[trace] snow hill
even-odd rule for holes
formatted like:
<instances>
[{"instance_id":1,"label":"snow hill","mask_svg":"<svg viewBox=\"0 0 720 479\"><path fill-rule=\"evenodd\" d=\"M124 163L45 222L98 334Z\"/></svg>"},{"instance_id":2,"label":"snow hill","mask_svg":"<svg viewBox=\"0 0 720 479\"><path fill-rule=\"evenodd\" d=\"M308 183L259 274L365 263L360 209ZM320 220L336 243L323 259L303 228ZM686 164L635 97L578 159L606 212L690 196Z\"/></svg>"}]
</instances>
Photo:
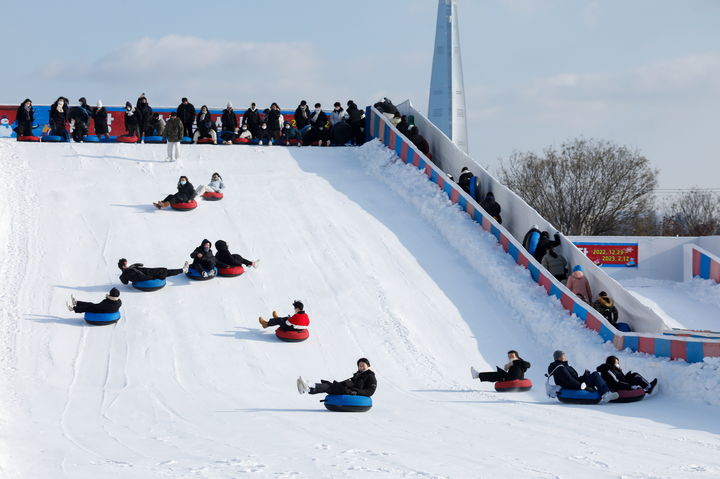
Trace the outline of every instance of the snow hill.
<instances>
[{"instance_id":1,"label":"snow hill","mask_svg":"<svg viewBox=\"0 0 720 479\"><path fill-rule=\"evenodd\" d=\"M413 168L394 162L394 156L375 141L361 148L303 148L220 146L184 146L180 163L164 163L164 145L26 144L0 141L0 180L6 192L0 199L0 239L6 250L0 261L0 478L192 478L282 477L335 478L526 478L707 478L720 476L720 361L688 364L618 352L572 320L496 243ZM595 406L564 406L544 396L543 374L556 348L565 349L575 367L592 369L609 354L620 355L624 367L661 380L659 395L638 403ZM146 294L119 284L116 263L121 256L151 266L179 267L203 238L227 240L231 249L262 264L239 278L218 278L202 283L173 276L164 290ZM322 407L317 396L299 396L294 385L298 374L310 380L347 378L361 355L371 360L379 381L372 411L362 414L331 413ZM182 173L196 185L206 182L215 170L222 174L229 189L221 202L203 202L194 212L156 211L150 204L171 191ZM531 392L500 395L488 384L470 380L469 365L492 370L512 347L533 364L528 374L536 386ZM292 299L302 299L311 318L311 339L299 344L282 343L258 327L257 316L290 312ZM80 300L98 300L113 286L121 287L123 319L114 326L90 327L64 306L71 292Z\"/></svg>"}]
</instances>

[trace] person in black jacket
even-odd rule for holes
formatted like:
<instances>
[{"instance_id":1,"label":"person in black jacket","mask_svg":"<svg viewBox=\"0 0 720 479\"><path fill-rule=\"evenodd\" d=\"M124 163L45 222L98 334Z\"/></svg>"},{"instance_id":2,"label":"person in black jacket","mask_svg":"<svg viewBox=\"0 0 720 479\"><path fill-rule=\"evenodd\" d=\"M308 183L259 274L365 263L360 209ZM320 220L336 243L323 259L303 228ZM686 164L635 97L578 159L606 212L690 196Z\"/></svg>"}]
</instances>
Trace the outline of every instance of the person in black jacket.
<instances>
[{"instance_id":1,"label":"person in black jacket","mask_svg":"<svg viewBox=\"0 0 720 479\"><path fill-rule=\"evenodd\" d=\"M419 130L416 125L413 125L408 128L408 138L418 149L421 152L427 157L431 160L432 157L429 144L425 138L420 134Z\"/></svg>"},{"instance_id":2,"label":"person in black jacket","mask_svg":"<svg viewBox=\"0 0 720 479\"><path fill-rule=\"evenodd\" d=\"M312 387L300 377L296 380L299 393L319 394L324 393L330 394L347 395L372 396L376 390L377 384L374 372L372 370L368 359L364 358L360 358L357 362L357 372L350 378L340 382L323 380Z\"/></svg>"},{"instance_id":3,"label":"person in black jacket","mask_svg":"<svg viewBox=\"0 0 720 479\"><path fill-rule=\"evenodd\" d=\"M107 111L102 104L101 100L98 100L96 107L92 109L92 117L94 121L94 126L96 136L103 136L107 137L109 132L107 117Z\"/></svg>"},{"instance_id":4,"label":"person in black jacket","mask_svg":"<svg viewBox=\"0 0 720 479\"><path fill-rule=\"evenodd\" d=\"M539 262L541 262L546 253L549 248L554 248L560 246L561 242L559 234L556 232L554 235L554 240L549 240L549 234L547 231L543 231L540 236L537 246L532 256Z\"/></svg>"},{"instance_id":5,"label":"person in black jacket","mask_svg":"<svg viewBox=\"0 0 720 479\"><path fill-rule=\"evenodd\" d=\"M139 128L142 136L153 136L153 127L152 123L153 117L153 111L149 104L147 99L143 93L137 100L136 111L138 118Z\"/></svg>"},{"instance_id":6,"label":"person in black jacket","mask_svg":"<svg viewBox=\"0 0 720 479\"><path fill-rule=\"evenodd\" d=\"M330 141L329 134L329 130L327 127L327 123L328 119L326 113L322 111L321 103L316 103L314 112L311 115L309 120L311 128L307 130L303 137L303 142L305 145L309 145L317 141L319 145L327 144L329 147Z\"/></svg>"},{"instance_id":7,"label":"person in black jacket","mask_svg":"<svg viewBox=\"0 0 720 479\"><path fill-rule=\"evenodd\" d=\"M589 390L589 386L595 389L601 394L601 402L606 402L617 399L619 397L617 393L610 390L607 383L597 371L591 373L586 369L583 375L579 376L575 369L571 367L568 363L566 355L563 351L558 350L553 353L554 361L548 367L548 375L553 377L556 385L564 389L577 390Z\"/></svg>"},{"instance_id":8,"label":"person in black jacket","mask_svg":"<svg viewBox=\"0 0 720 479\"><path fill-rule=\"evenodd\" d=\"M620 367L620 360L615 356L607 356L605 363L596 368L611 390L616 391L620 390L643 389L647 394L651 394L657 384L657 378L649 382L639 373L629 371L625 374Z\"/></svg>"},{"instance_id":9,"label":"person in black jacket","mask_svg":"<svg viewBox=\"0 0 720 479\"><path fill-rule=\"evenodd\" d=\"M209 275L214 275L214 268L216 267L217 261L211 249L212 243L207 239L203 239L200 245L191 252L190 257L193 258L193 263L189 266L194 270L201 273L203 277L207 277Z\"/></svg>"},{"instance_id":10,"label":"person in black jacket","mask_svg":"<svg viewBox=\"0 0 720 479\"><path fill-rule=\"evenodd\" d=\"M365 114L363 110L359 109L352 99L347 102L347 107L346 111L348 116L347 122L350 124L352 131L353 144L357 146L364 144L365 140L364 132L365 120Z\"/></svg>"},{"instance_id":11,"label":"person in black jacket","mask_svg":"<svg viewBox=\"0 0 720 479\"><path fill-rule=\"evenodd\" d=\"M178 193L170 194L161 201L152 203L154 206L159 209L167 207L172 203L186 203L192 201L196 194L195 189L186 176L180 176L177 186Z\"/></svg>"},{"instance_id":12,"label":"person in black jacket","mask_svg":"<svg viewBox=\"0 0 720 479\"><path fill-rule=\"evenodd\" d=\"M129 101L126 101L125 108L124 116L126 132L127 136L131 137L135 137L138 139L138 143L140 142L142 137L140 129L140 118L136 110Z\"/></svg>"},{"instance_id":13,"label":"person in black jacket","mask_svg":"<svg viewBox=\"0 0 720 479\"><path fill-rule=\"evenodd\" d=\"M182 273L186 273L190 263L186 261L182 269L170 269L162 267L158 268L145 268L142 263L135 263L129 266L127 259L121 258L118 262L118 266L121 270L120 281L126 285L130 282L135 282L146 281L156 279L166 279L166 277L178 275Z\"/></svg>"},{"instance_id":14,"label":"person in black jacket","mask_svg":"<svg viewBox=\"0 0 720 479\"><path fill-rule=\"evenodd\" d=\"M475 368L471 366L471 376L475 379L479 379L483 382L492 382L516 380L522 380L526 371L531 367L530 363L522 359L515 350L510 350L507 354L509 362L502 367L504 368L496 367L496 371L492 372L478 372Z\"/></svg>"},{"instance_id":15,"label":"person in black jacket","mask_svg":"<svg viewBox=\"0 0 720 479\"><path fill-rule=\"evenodd\" d=\"M182 97L181 104L177 108L177 115L183 124L184 128L184 136L191 138L193 137L193 124L195 120L196 114L196 110L192 103L190 103L186 97Z\"/></svg>"},{"instance_id":16,"label":"person in black jacket","mask_svg":"<svg viewBox=\"0 0 720 479\"><path fill-rule=\"evenodd\" d=\"M83 97L79 99L80 105L70 108L68 118L72 126L72 137L75 142L81 142L88 132L91 115L90 109L85 98Z\"/></svg>"},{"instance_id":17,"label":"person in black jacket","mask_svg":"<svg viewBox=\"0 0 720 479\"><path fill-rule=\"evenodd\" d=\"M264 119L267 126L267 129L274 143L278 143L281 135L282 125L281 119L282 117L281 111L279 106L277 103L273 102L270 107Z\"/></svg>"},{"instance_id":18,"label":"person in black jacket","mask_svg":"<svg viewBox=\"0 0 720 479\"><path fill-rule=\"evenodd\" d=\"M485 199L479 205L491 216L499 223L502 224L501 210L501 206L495 200L494 194L492 192L488 192L485 197Z\"/></svg>"},{"instance_id":19,"label":"person in black jacket","mask_svg":"<svg viewBox=\"0 0 720 479\"><path fill-rule=\"evenodd\" d=\"M389 118L393 118L399 111L395 106L386 96L383 100L376 103L373 106Z\"/></svg>"},{"instance_id":20,"label":"person in black jacket","mask_svg":"<svg viewBox=\"0 0 720 479\"><path fill-rule=\"evenodd\" d=\"M197 129L193 138L195 143L202 138L211 138L213 143L217 144L217 126L213 120L207 106L203 105L196 119Z\"/></svg>"},{"instance_id":21,"label":"person in black jacket","mask_svg":"<svg viewBox=\"0 0 720 479\"><path fill-rule=\"evenodd\" d=\"M261 121L260 114L256 108L256 104L253 102L249 108L244 112L242 120L242 125L247 125L248 129L251 133L254 138L258 137L260 128Z\"/></svg>"},{"instance_id":22,"label":"person in black jacket","mask_svg":"<svg viewBox=\"0 0 720 479\"><path fill-rule=\"evenodd\" d=\"M76 301L73 295L67 305L68 309L76 313L113 313L118 312L122 304L119 297L120 293L118 289L113 287L106 296L106 298L99 303L93 303L81 301Z\"/></svg>"},{"instance_id":23,"label":"person in black jacket","mask_svg":"<svg viewBox=\"0 0 720 479\"><path fill-rule=\"evenodd\" d=\"M467 193L470 194L470 183L474 176L472 172L467 167L463 167L457 181L458 185Z\"/></svg>"},{"instance_id":24,"label":"person in black jacket","mask_svg":"<svg viewBox=\"0 0 720 479\"><path fill-rule=\"evenodd\" d=\"M614 304L613 299L607 295L606 291L601 291L598 296L597 300L593 304L593 308L600 313L614 326L616 326L618 319L618 311Z\"/></svg>"},{"instance_id":25,"label":"person in black jacket","mask_svg":"<svg viewBox=\"0 0 720 479\"><path fill-rule=\"evenodd\" d=\"M215 257L218 267L252 266L257 267L257 261L250 261L238 254L230 254L227 243L223 240L217 240L215 243L215 247L217 251Z\"/></svg>"},{"instance_id":26,"label":"person in black jacket","mask_svg":"<svg viewBox=\"0 0 720 479\"><path fill-rule=\"evenodd\" d=\"M221 139L224 144L232 144L232 141L235 137L238 130L238 122L236 114L234 112L232 103L228 102L225 110L223 110L221 118L222 130Z\"/></svg>"},{"instance_id":27,"label":"person in black jacket","mask_svg":"<svg viewBox=\"0 0 720 479\"><path fill-rule=\"evenodd\" d=\"M396 127L400 133L407 137L409 128L411 125L408 123L406 115L402 115L401 118L400 122L396 125Z\"/></svg>"},{"instance_id":28,"label":"person in black jacket","mask_svg":"<svg viewBox=\"0 0 720 479\"><path fill-rule=\"evenodd\" d=\"M32 101L29 99L25 99L19 106L16 113L16 119L17 125L15 129L18 140L23 136L32 136L33 134L34 110L32 106Z\"/></svg>"},{"instance_id":29,"label":"person in black jacket","mask_svg":"<svg viewBox=\"0 0 720 479\"><path fill-rule=\"evenodd\" d=\"M306 127L309 123L309 119L310 115L308 106L306 100L302 100L299 105L295 111L294 117L295 121L295 125L298 130L301 130Z\"/></svg>"},{"instance_id":30,"label":"person in black jacket","mask_svg":"<svg viewBox=\"0 0 720 479\"><path fill-rule=\"evenodd\" d=\"M67 121L67 100L63 97L59 97L50 107L49 115L51 131L50 130L50 135L61 136L67 141L69 139L69 135L65 126Z\"/></svg>"}]
</instances>

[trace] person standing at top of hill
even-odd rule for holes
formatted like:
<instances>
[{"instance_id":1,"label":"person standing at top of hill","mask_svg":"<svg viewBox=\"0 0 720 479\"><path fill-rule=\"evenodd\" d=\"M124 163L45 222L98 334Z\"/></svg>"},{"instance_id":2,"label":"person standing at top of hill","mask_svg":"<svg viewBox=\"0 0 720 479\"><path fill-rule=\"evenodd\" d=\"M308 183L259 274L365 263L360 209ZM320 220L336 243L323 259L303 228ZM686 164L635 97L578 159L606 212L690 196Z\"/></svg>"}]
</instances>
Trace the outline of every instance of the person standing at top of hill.
<instances>
[{"instance_id":1,"label":"person standing at top of hill","mask_svg":"<svg viewBox=\"0 0 720 479\"><path fill-rule=\"evenodd\" d=\"M153 111L144 93L137 99L136 109L136 113L138 116L139 129L142 136L151 136L153 133L152 118L153 120Z\"/></svg>"},{"instance_id":2,"label":"person standing at top of hill","mask_svg":"<svg viewBox=\"0 0 720 479\"><path fill-rule=\"evenodd\" d=\"M126 132L127 136L132 137L138 138L138 143L141 138L139 118L137 114L136 110L128 100L125 105L125 109L124 116Z\"/></svg>"},{"instance_id":3,"label":"person standing at top of hill","mask_svg":"<svg viewBox=\"0 0 720 479\"><path fill-rule=\"evenodd\" d=\"M50 107L49 115L51 131L50 132L51 135L60 136L65 140L69 140L69 135L65 126L68 118L67 111L67 100L63 97L59 97Z\"/></svg>"},{"instance_id":4,"label":"person standing at top of hill","mask_svg":"<svg viewBox=\"0 0 720 479\"><path fill-rule=\"evenodd\" d=\"M242 125L247 125L248 129L251 133L254 138L258 137L260 132L261 117L256 107L256 104L253 102L249 108L244 112L242 120Z\"/></svg>"},{"instance_id":5,"label":"person standing at top of hill","mask_svg":"<svg viewBox=\"0 0 720 479\"><path fill-rule=\"evenodd\" d=\"M197 112L193 104L188 101L189 98L183 97L180 104L177 108L176 112L178 117L182 123L184 128L183 135L184 136L191 138L193 137L193 126Z\"/></svg>"},{"instance_id":6,"label":"person standing at top of hill","mask_svg":"<svg viewBox=\"0 0 720 479\"><path fill-rule=\"evenodd\" d=\"M94 128L96 136L102 136L107 137L109 133L108 121L107 116L107 110L103 105L101 100L97 100L97 104L92 110L92 116L94 123Z\"/></svg>"},{"instance_id":7,"label":"person standing at top of hill","mask_svg":"<svg viewBox=\"0 0 720 479\"><path fill-rule=\"evenodd\" d=\"M365 112L359 108L351 99L347 103L347 107L348 123L351 125L353 142L357 147L363 144L365 140L364 135Z\"/></svg>"},{"instance_id":8,"label":"person standing at top of hill","mask_svg":"<svg viewBox=\"0 0 720 479\"><path fill-rule=\"evenodd\" d=\"M232 144L232 141L235 137L238 131L238 122L237 117L233 109L232 103L228 101L225 109L223 110L221 118L222 131L221 138L223 144Z\"/></svg>"},{"instance_id":9,"label":"person standing at top of hill","mask_svg":"<svg viewBox=\"0 0 720 479\"><path fill-rule=\"evenodd\" d=\"M309 123L309 118L310 114L308 105L306 100L302 100L299 105L295 111L294 120L295 118L295 125L298 130L301 130L306 127Z\"/></svg>"},{"instance_id":10,"label":"person standing at top of hill","mask_svg":"<svg viewBox=\"0 0 720 479\"><path fill-rule=\"evenodd\" d=\"M330 142L329 135L329 130L326 125L328 120L326 113L322 111L322 107L320 103L316 103L315 108L309 119L311 128L306 133L303 139L305 144L310 144L316 141L322 146L324 142L329 146Z\"/></svg>"},{"instance_id":11,"label":"person standing at top of hill","mask_svg":"<svg viewBox=\"0 0 720 479\"><path fill-rule=\"evenodd\" d=\"M165 125L163 135L167 142L167 161L174 161L180 159L180 152L179 145L182 140L184 132L184 126L178 117L176 112L171 112L170 117Z\"/></svg>"},{"instance_id":12,"label":"person standing at top of hill","mask_svg":"<svg viewBox=\"0 0 720 479\"><path fill-rule=\"evenodd\" d=\"M32 101L29 99L25 99L19 106L16 112L16 121L17 123L16 132L18 140L23 136L32 136L33 132L34 110L32 106Z\"/></svg>"},{"instance_id":13,"label":"person standing at top of hill","mask_svg":"<svg viewBox=\"0 0 720 479\"><path fill-rule=\"evenodd\" d=\"M345 121L349 118L347 113L342 107L340 102L335 102L333 110L331 113L330 118L331 127L341 122Z\"/></svg>"},{"instance_id":14,"label":"person standing at top of hill","mask_svg":"<svg viewBox=\"0 0 720 479\"><path fill-rule=\"evenodd\" d=\"M277 103L273 102L270 107L264 120L267 126L268 133L269 133L273 141L273 143L277 143L279 141L283 122L284 122L279 105Z\"/></svg>"}]
</instances>

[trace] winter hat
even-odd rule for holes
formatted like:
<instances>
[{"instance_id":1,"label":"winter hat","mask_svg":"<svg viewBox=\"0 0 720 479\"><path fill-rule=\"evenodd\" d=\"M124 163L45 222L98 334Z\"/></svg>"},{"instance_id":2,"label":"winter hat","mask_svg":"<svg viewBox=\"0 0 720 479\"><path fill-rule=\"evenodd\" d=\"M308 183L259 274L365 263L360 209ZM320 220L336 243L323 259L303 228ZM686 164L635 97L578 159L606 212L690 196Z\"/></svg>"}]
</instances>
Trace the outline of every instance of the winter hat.
<instances>
[{"instance_id":1,"label":"winter hat","mask_svg":"<svg viewBox=\"0 0 720 479\"><path fill-rule=\"evenodd\" d=\"M227 244L224 240L217 240L215 243L215 248L219 251L223 251L228 249Z\"/></svg>"},{"instance_id":2,"label":"winter hat","mask_svg":"<svg viewBox=\"0 0 720 479\"><path fill-rule=\"evenodd\" d=\"M363 357L363 358L358 359L357 362L358 365L362 362L366 364L369 368L371 365L368 359Z\"/></svg>"},{"instance_id":3,"label":"winter hat","mask_svg":"<svg viewBox=\"0 0 720 479\"><path fill-rule=\"evenodd\" d=\"M118 289L114 287L108 292L107 299L116 300L118 300L120 295L120 293Z\"/></svg>"},{"instance_id":4,"label":"winter hat","mask_svg":"<svg viewBox=\"0 0 720 479\"><path fill-rule=\"evenodd\" d=\"M103 106L102 102L99 98L97 101L97 108L102 108Z\"/></svg>"},{"instance_id":5,"label":"winter hat","mask_svg":"<svg viewBox=\"0 0 720 479\"><path fill-rule=\"evenodd\" d=\"M304 311L304 306L302 302L298 300L295 300L292 304L294 308L296 308L302 311L303 309Z\"/></svg>"},{"instance_id":6,"label":"winter hat","mask_svg":"<svg viewBox=\"0 0 720 479\"><path fill-rule=\"evenodd\" d=\"M608 296L606 295L608 294L604 291L601 291L599 294L599 296L604 297Z\"/></svg>"},{"instance_id":7,"label":"winter hat","mask_svg":"<svg viewBox=\"0 0 720 479\"><path fill-rule=\"evenodd\" d=\"M228 101L226 106L227 108L232 109L233 107L232 103L229 101Z\"/></svg>"},{"instance_id":8,"label":"winter hat","mask_svg":"<svg viewBox=\"0 0 720 479\"><path fill-rule=\"evenodd\" d=\"M577 265L573 267L573 272L577 272L578 271L582 272L583 270L582 266L581 265Z\"/></svg>"},{"instance_id":9,"label":"winter hat","mask_svg":"<svg viewBox=\"0 0 720 479\"><path fill-rule=\"evenodd\" d=\"M185 102L188 101L187 97L183 97L181 100L181 102Z\"/></svg>"},{"instance_id":10,"label":"winter hat","mask_svg":"<svg viewBox=\"0 0 720 479\"><path fill-rule=\"evenodd\" d=\"M555 361L559 361L565 353L564 351L560 350L556 350L553 354L553 358Z\"/></svg>"},{"instance_id":11,"label":"winter hat","mask_svg":"<svg viewBox=\"0 0 720 479\"><path fill-rule=\"evenodd\" d=\"M124 264L128 261L126 260L128 259L122 258L118 260L118 268L122 269L123 265Z\"/></svg>"},{"instance_id":12,"label":"winter hat","mask_svg":"<svg viewBox=\"0 0 720 479\"><path fill-rule=\"evenodd\" d=\"M128 108L128 107L132 108L132 104L128 101L126 101L125 107Z\"/></svg>"}]
</instances>

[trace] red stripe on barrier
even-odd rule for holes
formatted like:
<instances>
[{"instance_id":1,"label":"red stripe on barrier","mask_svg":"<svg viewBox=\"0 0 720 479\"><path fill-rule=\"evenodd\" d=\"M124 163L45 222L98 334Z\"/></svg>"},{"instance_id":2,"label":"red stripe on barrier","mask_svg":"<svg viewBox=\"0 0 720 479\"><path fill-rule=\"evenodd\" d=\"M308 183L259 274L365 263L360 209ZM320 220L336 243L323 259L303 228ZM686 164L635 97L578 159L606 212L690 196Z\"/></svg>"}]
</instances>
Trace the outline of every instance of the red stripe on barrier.
<instances>
[{"instance_id":1,"label":"red stripe on barrier","mask_svg":"<svg viewBox=\"0 0 720 479\"><path fill-rule=\"evenodd\" d=\"M615 335L613 338L613 344L617 350L623 350L624 348L624 336L620 335Z\"/></svg>"},{"instance_id":2,"label":"red stripe on barrier","mask_svg":"<svg viewBox=\"0 0 720 479\"><path fill-rule=\"evenodd\" d=\"M638 340L638 351L649 354L654 355L655 347L655 338L639 337Z\"/></svg>"},{"instance_id":3,"label":"red stripe on barrier","mask_svg":"<svg viewBox=\"0 0 720 479\"><path fill-rule=\"evenodd\" d=\"M508 252L509 248L509 240L502 232L500 235L500 239L499 241L503 248L505 252Z\"/></svg>"},{"instance_id":4,"label":"red stripe on barrier","mask_svg":"<svg viewBox=\"0 0 720 479\"><path fill-rule=\"evenodd\" d=\"M418 151L413 151L413 153L412 164L417 167L419 166L419 164L420 158L418 153L416 152ZM441 188L443 187L442 185Z\"/></svg>"},{"instance_id":5,"label":"red stripe on barrier","mask_svg":"<svg viewBox=\"0 0 720 479\"><path fill-rule=\"evenodd\" d=\"M429 164L425 164L425 174L430 178L432 175L432 168Z\"/></svg>"},{"instance_id":6,"label":"red stripe on barrier","mask_svg":"<svg viewBox=\"0 0 720 479\"><path fill-rule=\"evenodd\" d=\"M694 249L692 251L692 275L695 276L699 276L700 274L701 253L698 250Z\"/></svg>"},{"instance_id":7,"label":"red stripe on barrier","mask_svg":"<svg viewBox=\"0 0 720 479\"><path fill-rule=\"evenodd\" d=\"M466 205L466 211L469 215L471 219L474 219L475 208L474 207L470 202L467 202Z\"/></svg>"},{"instance_id":8,"label":"red stripe on barrier","mask_svg":"<svg viewBox=\"0 0 720 479\"><path fill-rule=\"evenodd\" d=\"M438 176L437 183L441 190L444 190L445 181L442 177Z\"/></svg>"},{"instance_id":9,"label":"red stripe on barrier","mask_svg":"<svg viewBox=\"0 0 720 479\"><path fill-rule=\"evenodd\" d=\"M714 280L716 283L720 283L720 265L717 261L711 260L710 273L710 279Z\"/></svg>"},{"instance_id":10,"label":"red stripe on barrier","mask_svg":"<svg viewBox=\"0 0 720 479\"><path fill-rule=\"evenodd\" d=\"M403 161L407 162L408 156L408 145L404 140L401 146L401 152L400 156Z\"/></svg>"},{"instance_id":11,"label":"red stripe on barrier","mask_svg":"<svg viewBox=\"0 0 720 479\"><path fill-rule=\"evenodd\" d=\"M483 216L481 225L484 230L489 231L491 230L491 225L492 227L490 220L485 216Z\"/></svg>"},{"instance_id":12,"label":"red stripe on barrier","mask_svg":"<svg viewBox=\"0 0 720 479\"><path fill-rule=\"evenodd\" d=\"M550 279L542 273L541 273L539 277L538 283L545 288L548 294L550 293L551 288L551 284L552 284Z\"/></svg>"},{"instance_id":13,"label":"red stripe on barrier","mask_svg":"<svg viewBox=\"0 0 720 479\"><path fill-rule=\"evenodd\" d=\"M564 309L566 309L569 313L573 314L574 300L570 296L565 293L562 293L561 299L561 303Z\"/></svg>"},{"instance_id":14,"label":"red stripe on barrier","mask_svg":"<svg viewBox=\"0 0 720 479\"><path fill-rule=\"evenodd\" d=\"M713 343L707 342L703 344L703 357L720 357L720 343Z\"/></svg>"},{"instance_id":15,"label":"red stripe on barrier","mask_svg":"<svg viewBox=\"0 0 720 479\"><path fill-rule=\"evenodd\" d=\"M453 204L454 204L458 202L459 198L460 195L458 190L454 189L451 190L450 199Z\"/></svg>"},{"instance_id":16,"label":"red stripe on barrier","mask_svg":"<svg viewBox=\"0 0 720 479\"><path fill-rule=\"evenodd\" d=\"M687 360L686 342L677 340L670 340L670 355L671 359L680 359Z\"/></svg>"},{"instance_id":17,"label":"red stripe on barrier","mask_svg":"<svg viewBox=\"0 0 720 479\"><path fill-rule=\"evenodd\" d=\"M518 258L517 263L522 266L526 268L527 268L529 264L529 258L522 254L518 254Z\"/></svg>"},{"instance_id":18,"label":"red stripe on barrier","mask_svg":"<svg viewBox=\"0 0 720 479\"><path fill-rule=\"evenodd\" d=\"M391 130L390 137L390 142L389 140L390 145L389 146L391 150L395 150L396 142L396 132L393 130Z\"/></svg>"},{"instance_id":19,"label":"red stripe on barrier","mask_svg":"<svg viewBox=\"0 0 720 479\"><path fill-rule=\"evenodd\" d=\"M601 328L601 322L597 318L592 315L588 313L586 317L586 327L594 331L599 332Z\"/></svg>"}]
</instances>

